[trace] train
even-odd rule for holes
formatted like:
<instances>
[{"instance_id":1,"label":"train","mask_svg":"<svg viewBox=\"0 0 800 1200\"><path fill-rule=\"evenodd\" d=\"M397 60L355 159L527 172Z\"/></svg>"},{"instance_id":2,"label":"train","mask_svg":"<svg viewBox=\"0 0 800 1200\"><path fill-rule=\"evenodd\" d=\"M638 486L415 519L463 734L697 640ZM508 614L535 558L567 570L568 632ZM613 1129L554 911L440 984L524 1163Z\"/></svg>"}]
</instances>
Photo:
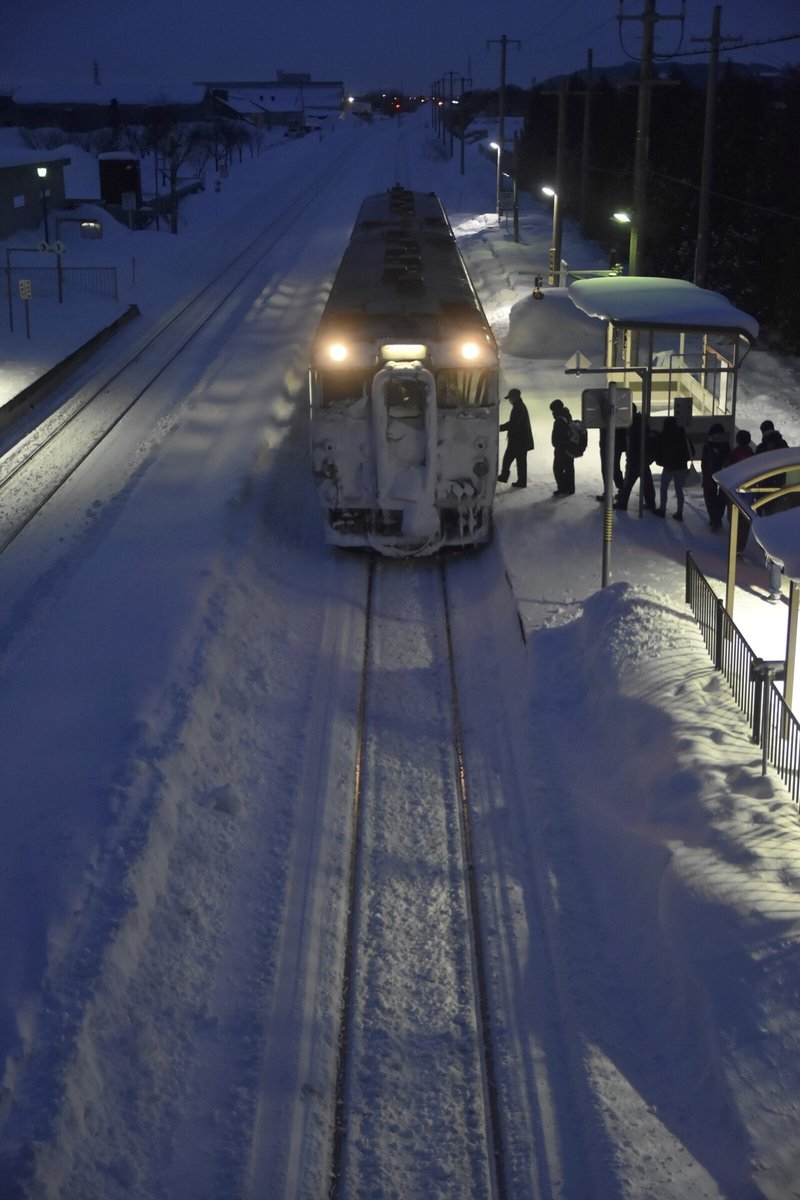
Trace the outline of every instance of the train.
<instances>
[{"instance_id":1,"label":"train","mask_svg":"<svg viewBox=\"0 0 800 1200\"><path fill-rule=\"evenodd\" d=\"M316 489L324 513L326 542L342 547L366 548L395 557L434 554L445 547L472 547L490 540L498 455L499 358L497 345L439 197L396 186L363 199L311 346L309 370L311 456Z\"/></svg>"}]
</instances>

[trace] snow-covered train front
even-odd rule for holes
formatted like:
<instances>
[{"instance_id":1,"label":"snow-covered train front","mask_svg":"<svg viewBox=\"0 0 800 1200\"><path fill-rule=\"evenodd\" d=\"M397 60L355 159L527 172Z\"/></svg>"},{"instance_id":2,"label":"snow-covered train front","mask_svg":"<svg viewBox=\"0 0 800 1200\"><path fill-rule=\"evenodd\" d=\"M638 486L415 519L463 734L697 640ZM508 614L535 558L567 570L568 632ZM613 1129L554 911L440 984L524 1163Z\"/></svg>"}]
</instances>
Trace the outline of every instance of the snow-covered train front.
<instances>
[{"instance_id":1,"label":"snow-covered train front","mask_svg":"<svg viewBox=\"0 0 800 1200\"><path fill-rule=\"evenodd\" d=\"M489 539L497 462L498 424L498 356L496 343L461 256L442 204L436 196L396 188L364 199L313 342L310 367L312 466L325 515L327 540L341 546L366 546L389 555L431 554L444 545L473 545Z\"/></svg>"}]
</instances>

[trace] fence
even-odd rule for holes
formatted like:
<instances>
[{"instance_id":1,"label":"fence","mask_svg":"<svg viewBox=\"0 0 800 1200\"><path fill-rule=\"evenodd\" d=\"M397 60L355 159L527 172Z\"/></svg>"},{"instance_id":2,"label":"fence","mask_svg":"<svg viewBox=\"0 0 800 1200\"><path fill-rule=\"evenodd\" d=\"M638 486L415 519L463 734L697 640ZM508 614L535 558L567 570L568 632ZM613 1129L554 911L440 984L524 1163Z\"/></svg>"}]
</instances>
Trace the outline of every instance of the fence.
<instances>
[{"instance_id":1,"label":"fence","mask_svg":"<svg viewBox=\"0 0 800 1200\"><path fill-rule=\"evenodd\" d=\"M783 678L785 663L761 659L755 654L725 610L723 599L717 596L692 558L691 553L686 554L686 602L692 610L715 668L723 673L730 686L736 701L750 723L753 741L761 746L764 774L768 761L772 764L789 790L795 805L800 807L800 725L774 682Z\"/></svg>"},{"instance_id":2,"label":"fence","mask_svg":"<svg viewBox=\"0 0 800 1200\"><path fill-rule=\"evenodd\" d=\"M60 267L61 283L64 291L75 290L103 295L117 301L118 296L116 267ZM15 296L18 291L18 280L23 279L31 280L33 297L56 297L59 293L59 269L55 267L27 266L12 266L0 268L6 277L5 288L11 290Z\"/></svg>"}]
</instances>

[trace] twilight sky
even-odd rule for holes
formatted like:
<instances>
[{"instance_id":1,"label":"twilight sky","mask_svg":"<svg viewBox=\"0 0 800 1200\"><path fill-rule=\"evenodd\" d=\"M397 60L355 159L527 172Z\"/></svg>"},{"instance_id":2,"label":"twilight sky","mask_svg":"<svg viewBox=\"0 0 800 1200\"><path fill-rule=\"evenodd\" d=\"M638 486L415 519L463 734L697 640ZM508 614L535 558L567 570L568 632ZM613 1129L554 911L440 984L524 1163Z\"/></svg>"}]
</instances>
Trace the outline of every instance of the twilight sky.
<instances>
[{"instance_id":1,"label":"twilight sky","mask_svg":"<svg viewBox=\"0 0 800 1200\"><path fill-rule=\"evenodd\" d=\"M313 78L342 80L349 92L393 86L409 92L427 91L434 80L451 78L471 77L474 87L495 87L500 79L500 36L508 36L507 80L526 87L534 80L583 68L590 47L596 66L613 65L638 55L642 24L630 19L618 23L618 0L539 0L530 6L505 0L376 0L300 0L278 5L267 0L228 0L223 4L200 0L138 0L135 4L114 0L39 0L5 0L0 28L0 88L42 81L91 83L96 59L102 83L188 83L209 79L268 80L279 70L309 72ZM750 41L800 34L800 0L727 0L722 6L722 35ZM665 55L703 50L693 39L710 37L714 0L686 0L686 22L666 18L656 25L656 50ZM731 58L780 64L800 61L800 38L778 44L729 52ZM659 14L673 19L680 13L680 0L656 0ZM641 14L644 0L623 0L625 14Z\"/></svg>"}]
</instances>

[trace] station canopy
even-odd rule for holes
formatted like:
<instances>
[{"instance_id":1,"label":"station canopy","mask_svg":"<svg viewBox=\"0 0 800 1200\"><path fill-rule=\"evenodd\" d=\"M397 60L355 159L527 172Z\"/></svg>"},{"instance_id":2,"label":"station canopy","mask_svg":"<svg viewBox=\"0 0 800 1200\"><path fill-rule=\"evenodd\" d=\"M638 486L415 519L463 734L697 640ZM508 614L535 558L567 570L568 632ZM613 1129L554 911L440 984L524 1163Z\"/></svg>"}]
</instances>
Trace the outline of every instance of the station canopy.
<instances>
[{"instance_id":1,"label":"station canopy","mask_svg":"<svg viewBox=\"0 0 800 1200\"><path fill-rule=\"evenodd\" d=\"M756 319L737 309L721 294L702 288L683 280L642 276L612 276L575 281L567 291L574 305L591 317L598 318L617 326L636 328L712 331L722 331L743 336L750 342L757 338L759 327Z\"/></svg>"},{"instance_id":2,"label":"station canopy","mask_svg":"<svg viewBox=\"0 0 800 1200\"><path fill-rule=\"evenodd\" d=\"M769 557L783 567L784 573L791 580L800 581L800 447L791 447L754 455L717 472L714 477L723 491L750 520L752 533Z\"/></svg>"}]
</instances>

